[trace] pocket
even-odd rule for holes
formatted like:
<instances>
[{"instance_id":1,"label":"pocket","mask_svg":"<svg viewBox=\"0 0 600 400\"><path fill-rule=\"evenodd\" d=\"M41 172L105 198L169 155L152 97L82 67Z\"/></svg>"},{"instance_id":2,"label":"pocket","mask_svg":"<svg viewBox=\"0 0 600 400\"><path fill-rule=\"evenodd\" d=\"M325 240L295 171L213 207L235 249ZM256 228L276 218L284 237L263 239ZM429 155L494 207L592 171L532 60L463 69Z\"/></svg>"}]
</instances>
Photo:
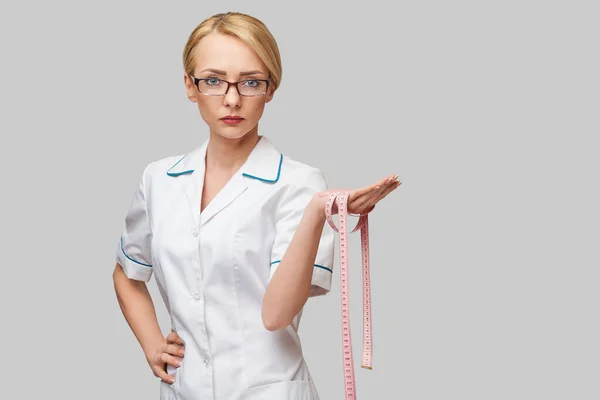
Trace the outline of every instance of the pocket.
<instances>
[{"instance_id":1,"label":"pocket","mask_svg":"<svg viewBox=\"0 0 600 400\"><path fill-rule=\"evenodd\" d=\"M281 400L320 400L315 390L313 390L313 383L309 380L295 380L293 381L283 381L256 386L247 389L242 398L244 400L270 400L274 399Z\"/></svg>"},{"instance_id":2,"label":"pocket","mask_svg":"<svg viewBox=\"0 0 600 400\"><path fill-rule=\"evenodd\" d=\"M161 380L160 383L160 400L177 400L177 392L176 388L178 387L179 383L179 371L181 367L177 368L169 364L168 363L166 369L166 373L174 377L175 381L173 384L168 383Z\"/></svg>"},{"instance_id":3,"label":"pocket","mask_svg":"<svg viewBox=\"0 0 600 400\"><path fill-rule=\"evenodd\" d=\"M182 367L183 367L184 363L185 355L184 357L181 361L181 363L180 367L176 367L168 363L166 365L166 373L169 375L173 376L175 380L173 384L170 384L165 382L165 384L173 387L177 385L178 385L179 377L180 373L179 372ZM171 331L177 333L177 330L175 329L175 325L172 321L172 326Z\"/></svg>"},{"instance_id":4,"label":"pocket","mask_svg":"<svg viewBox=\"0 0 600 400\"><path fill-rule=\"evenodd\" d=\"M177 392L177 390L180 386L180 382L179 382L181 374L181 369L184 365L184 360L183 358L180 367L176 367L168 363L166 365L166 373L171 376L173 376L175 380L173 384L166 382L160 382L165 386L173 392Z\"/></svg>"},{"instance_id":5,"label":"pocket","mask_svg":"<svg viewBox=\"0 0 600 400\"><path fill-rule=\"evenodd\" d=\"M161 381L160 382L160 400L177 400L177 396L175 391L171 384Z\"/></svg>"},{"instance_id":6,"label":"pocket","mask_svg":"<svg viewBox=\"0 0 600 400\"><path fill-rule=\"evenodd\" d=\"M167 374L172 376L176 379L175 380L174 384L177 383L179 370L181 367L178 368L170 364L167 364L166 370Z\"/></svg>"}]
</instances>

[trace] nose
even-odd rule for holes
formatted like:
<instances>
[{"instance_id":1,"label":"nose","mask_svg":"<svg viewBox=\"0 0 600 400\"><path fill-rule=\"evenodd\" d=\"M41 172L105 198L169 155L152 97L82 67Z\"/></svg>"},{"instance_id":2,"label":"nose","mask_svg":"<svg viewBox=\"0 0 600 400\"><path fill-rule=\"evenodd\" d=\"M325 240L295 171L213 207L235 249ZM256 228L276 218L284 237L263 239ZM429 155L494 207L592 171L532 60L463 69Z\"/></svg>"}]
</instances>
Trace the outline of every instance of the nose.
<instances>
[{"instance_id":1,"label":"nose","mask_svg":"<svg viewBox=\"0 0 600 400\"><path fill-rule=\"evenodd\" d=\"M224 97L224 104L225 106L234 107L239 107L241 104L241 96L240 96L236 85L230 85Z\"/></svg>"}]
</instances>

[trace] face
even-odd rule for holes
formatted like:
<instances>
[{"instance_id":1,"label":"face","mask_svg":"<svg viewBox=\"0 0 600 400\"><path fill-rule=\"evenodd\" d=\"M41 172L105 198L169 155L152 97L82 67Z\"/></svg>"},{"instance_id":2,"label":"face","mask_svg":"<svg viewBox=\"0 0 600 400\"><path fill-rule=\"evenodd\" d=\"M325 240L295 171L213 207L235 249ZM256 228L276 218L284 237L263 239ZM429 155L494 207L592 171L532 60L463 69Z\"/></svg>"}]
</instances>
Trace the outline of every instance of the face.
<instances>
[{"instance_id":1,"label":"face","mask_svg":"<svg viewBox=\"0 0 600 400\"><path fill-rule=\"evenodd\" d=\"M263 113L265 104L271 100L274 94L270 84L266 95L250 97L240 96L235 85L231 85L224 96L208 96L200 93L189 74L184 76L187 95L190 100L196 103L203 119L208 124L211 133L229 139L239 139L252 132L256 132L259 120ZM210 34L202 39L194 48L194 55L196 64L191 75L197 78L212 78L204 84L213 85L218 84L219 80L234 82L242 80L263 79L269 79L268 69L251 48L237 38L228 35L218 34ZM236 116L244 119L238 123L228 123L222 119L227 116ZM251 81L246 84L252 86L258 83Z\"/></svg>"}]
</instances>

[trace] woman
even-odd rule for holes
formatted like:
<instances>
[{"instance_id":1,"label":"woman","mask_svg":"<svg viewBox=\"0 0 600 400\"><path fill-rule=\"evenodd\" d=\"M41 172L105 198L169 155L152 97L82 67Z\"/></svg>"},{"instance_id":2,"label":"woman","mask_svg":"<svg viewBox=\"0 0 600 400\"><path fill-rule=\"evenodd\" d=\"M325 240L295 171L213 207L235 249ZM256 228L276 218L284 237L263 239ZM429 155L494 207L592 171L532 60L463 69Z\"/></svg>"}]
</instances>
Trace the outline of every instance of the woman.
<instances>
[{"instance_id":1,"label":"woman","mask_svg":"<svg viewBox=\"0 0 600 400\"><path fill-rule=\"evenodd\" d=\"M258 122L280 83L282 72L277 44L267 28L258 19L239 13L226 13L208 18L193 31L184 50L184 83L188 98L196 104L209 129L209 138L189 154L169 157L150 163L146 168L125 219L125 226L118 246L114 276L115 289L123 314L142 348L153 373L161 379L161 399L278 399L315 400L319 398L303 356L297 330L303 307L308 297L326 294L330 290L334 257L334 230L324 226L327 185L320 170L283 155L265 137L258 134ZM368 212L379 201L399 185L397 177L391 176L371 186L350 192L348 211L357 214ZM146 284L154 273L158 287L171 319L172 332L165 338L161 332Z\"/></svg>"}]
</instances>

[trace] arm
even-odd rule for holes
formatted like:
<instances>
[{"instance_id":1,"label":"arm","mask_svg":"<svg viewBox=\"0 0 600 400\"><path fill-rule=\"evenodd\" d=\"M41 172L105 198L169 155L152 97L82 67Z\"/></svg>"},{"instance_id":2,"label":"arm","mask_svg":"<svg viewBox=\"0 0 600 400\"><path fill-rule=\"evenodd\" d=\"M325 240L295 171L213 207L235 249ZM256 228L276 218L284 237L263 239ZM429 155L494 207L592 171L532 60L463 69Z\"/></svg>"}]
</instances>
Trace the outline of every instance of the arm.
<instances>
[{"instance_id":1,"label":"arm","mask_svg":"<svg viewBox=\"0 0 600 400\"><path fill-rule=\"evenodd\" d=\"M302 309L311 293L311 281L316 284L314 294L323 294L329 291L333 267L334 235L333 231L322 232L326 220L325 207L329 194L320 171L314 170L283 203L287 205L283 218L282 239L278 244L275 259L281 256L281 260L268 285L263 299L262 312L263 323L266 329L273 331L287 326ZM375 204L400 185L395 174L383 179L372 185L351 191L348 198L347 211L354 214L370 213ZM315 270L315 258L320 258L322 263L329 268ZM335 203L332 212L337 213ZM318 247L321 240L322 248ZM325 270L330 270L323 275Z\"/></svg>"},{"instance_id":2,"label":"arm","mask_svg":"<svg viewBox=\"0 0 600 400\"><path fill-rule=\"evenodd\" d=\"M300 223L278 267L268 285L264 297L262 307L262 317L265 328L271 331L280 329L290 324L294 317L304 306L309 296L314 265L321 235L325 221L325 214L318 201L313 200L308 205L305 210Z\"/></svg>"},{"instance_id":3,"label":"arm","mask_svg":"<svg viewBox=\"0 0 600 400\"><path fill-rule=\"evenodd\" d=\"M168 375L165 368L166 364L170 364L176 367L180 366L180 359L183 355L183 349L178 345L184 345L176 332L171 332L165 339L159 327L153 302L146 285L152 275L152 254L151 250L152 232L146 200L145 178L148 167L146 167L125 218L125 225L116 250L116 263L113 273L114 287L121 310L128 324L141 346L147 361L155 375L165 382L174 383L173 375Z\"/></svg>"},{"instance_id":4,"label":"arm","mask_svg":"<svg viewBox=\"0 0 600 400\"><path fill-rule=\"evenodd\" d=\"M125 274L120 264L117 263L114 270L113 275L114 286L119 304L123 314L128 324L141 346L148 361L149 362L156 351L165 341L158 323L153 303L145 282L137 280L129 279Z\"/></svg>"}]
</instances>

